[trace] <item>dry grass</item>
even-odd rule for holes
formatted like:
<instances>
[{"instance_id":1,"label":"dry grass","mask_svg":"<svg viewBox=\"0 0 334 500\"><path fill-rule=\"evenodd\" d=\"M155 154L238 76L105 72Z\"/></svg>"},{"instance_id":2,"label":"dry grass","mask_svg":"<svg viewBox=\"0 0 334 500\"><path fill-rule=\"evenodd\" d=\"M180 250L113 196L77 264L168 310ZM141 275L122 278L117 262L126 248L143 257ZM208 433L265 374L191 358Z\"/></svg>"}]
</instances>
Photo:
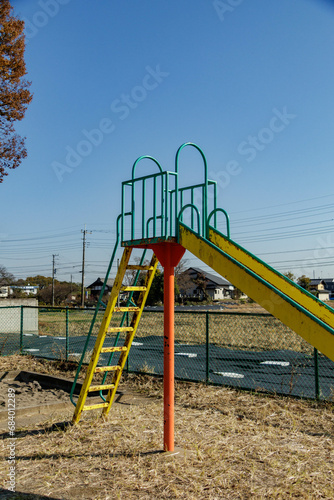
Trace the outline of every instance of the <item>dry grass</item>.
<instances>
[{"instance_id":1,"label":"dry grass","mask_svg":"<svg viewBox=\"0 0 334 500\"><path fill-rule=\"evenodd\" d=\"M130 375L122 386L136 390L147 396L146 403L137 405L114 404L108 423L94 417L91 411L78 426L69 426L64 429L52 427L50 420L32 432L18 432L16 441L17 463L17 490L64 499L165 499L169 498L206 499L330 499L334 497L333 475L334 457L334 422L333 405L245 393L227 389L187 383L176 383L175 445L189 451L183 458L167 457L161 454L163 413L161 380L148 377ZM23 363L28 370L29 359L33 369L49 370L53 372L60 369L25 357ZM1 358L1 370L10 368L10 358ZM18 365L18 359L13 359L13 364Z\"/></svg>"},{"instance_id":2,"label":"dry grass","mask_svg":"<svg viewBox=\"0 0 334 500\"><path fill-rule=\"evenodd\" d=\"M0 357L0 372L4 372L14 370L24 370L31 371L70 378L74 378L77 368L77 363L74 363L57 360L51 361L41 358L37 358L27 355L22 356L18 354ZM84 365L82 368L83 375L86 368Z\"/></svg>"}]
</instances>

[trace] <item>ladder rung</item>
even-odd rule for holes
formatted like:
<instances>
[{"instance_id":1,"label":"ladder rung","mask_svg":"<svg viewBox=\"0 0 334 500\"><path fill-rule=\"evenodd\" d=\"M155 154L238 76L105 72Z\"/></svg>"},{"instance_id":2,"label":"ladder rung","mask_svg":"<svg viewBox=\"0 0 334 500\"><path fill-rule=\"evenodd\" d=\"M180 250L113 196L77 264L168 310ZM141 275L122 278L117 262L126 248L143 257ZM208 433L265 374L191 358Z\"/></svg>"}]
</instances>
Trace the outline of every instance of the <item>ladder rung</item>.
<instances>
[{"instance_id":1,"label":"ladder rung","mask_svg":"<svg viewBox=\"0 0 334 500\"><path fill-rule=\"evenodd\" d=\"M154 267L153 266L145 265L129 265L128 264L127 269L136 270L145 270L150 271L154 269Z\"/></svg>"},{"instance_id":2,"label":"ladder rung","mask_svg":"<svg viewBox=\"0 0 334 500\"><path fill-rule=\"evenodd\" d=\"M98 367L95 369L95 373L105 372L110 371L115 371L120 370L121 367L118 365L114 365L116 366L106 366Z\"/></svg>"},{"instance_id":3,"label":"ladder rung","mask_svg":"<svg viewBox=\"0 0 334 500\"><path fill-rule=\"evenodd\" d=\"M122 346L118 347L106 347L101 349L101 353L119 352L126 351L128 349L127 346Z\"/></svg>"},{"instance_id":4,"label":"ladder rung","mask_svg":"<svg viewBox=\"0 0 334 500\"><path fill-rule=\"evenodd\" d=\"M114 312L139 312L140 310L140 308L136 307L115 307L114 310Z\"/></svg>"},{"instance_id":5,"label":"ladder rung","mask_svg":"<svg viewBox=\"0 0 334 500\"><path fill-rule=\"evenodd\" d=\"M105 403L100 403L92 405L89 405L83 406L82 410L84 411L91 410L95 409L108 407L109 403L107 402L103 402Z\"/></svg>"},{"instance_id":6,"label":"ladder rung","mask_svg":"<svg viewBox=\"0 0 334 500\"><path fill-rule=\"evenodd\" d=\"M113 388L116 386L113 384L104 384L106 385L101 384L103 385L99 385L91 386L89 387L88 392L91 392L103 390L108 390Z\"/></svg>"},{"instance_id":7,"label":"ladder rung","mask_svg":"<svg viewBox=\"0 0 334 500\"><path fill-rule=\"evenodd\" d=\"M121 332L131 332L133 331L133 327L109 327L107 330L108 333Z\"/></svg>"},{"instance_id":8,"label":"ladder rung","mask_svg":"<svg viewBox=\"0 0 334 500\"><path fill-rule=\"evenodd\" d=\"M144 286L125 286L121 288L121 291L125 292L126 291L146 291L147 288Z\"/></svg>"}]
</instances>

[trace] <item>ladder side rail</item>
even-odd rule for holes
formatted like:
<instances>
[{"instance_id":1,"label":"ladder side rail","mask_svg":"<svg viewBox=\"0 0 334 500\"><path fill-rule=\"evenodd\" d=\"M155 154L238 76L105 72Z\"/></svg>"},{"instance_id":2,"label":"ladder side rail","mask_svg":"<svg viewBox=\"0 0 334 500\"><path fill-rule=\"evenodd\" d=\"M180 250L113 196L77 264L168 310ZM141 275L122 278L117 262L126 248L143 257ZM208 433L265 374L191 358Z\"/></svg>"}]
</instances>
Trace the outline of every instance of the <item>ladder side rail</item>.
<instances>
[{"instance_id":1,"label":"ladder side rail","mask_svg":"<svg viewBox=\"0 0 334 500\"><path fill-rule=\"evenodd\" d=\"M127 300L126 307L130 307L133 303L132 300L134 292L135 291L131 291ZM128 313L124 311L120 324L120 328L122 328L126 320ZM140 270L137 270L132 286L136 286L140 275ZM139 265L143 265L147 251L147 249L145 249L142 254ZM114 353L113 351L110 355L106 365L104 366L110 366L113 358L114 357ZM118 332L115 339L114 344L115 348L118 344L119 338L121 332ZM106 372L103 377L102 380L101 385L105 383L108 373ZM103 395L101 390L100 393L100 397L105 401L106 401L105 397Z\"/></svg>"},{"instance_id":2,"label":"ladder side rail","mask_svg":"<svg viewBox=\"0 0 334 500\"><path fill-rule=\"evenodd\" d=\"M104 281L92 320L88 334L86 339L81 357L79 361L78 366L73 383L71 388L70 395L70 400L75 407L77 403L73 401L73 397L76 385L81 369L87 348L100 307L101 303L104 307L105 305L102 300L102 299L107 283L115 257L119 245L120 237L120 231L119 224L122 216L121 214L117 217L116 226L116 240L111 258L109 263Z\"/></svg>"},{"instance_id":3,"label":"ladder side rail","mask_svg":"<svg viewBox=\"0 0 334 500\"><path fill-rule=\"evenodd\" d=\"M91 357L87 370L85 378L81 388L80 394L76 406L73 418L74 423L78 421L83 410L84 404L89 391L99 359L108 328L117 300L119 292L122 286L122 283L126 267L130 258L132 252L132 248L125 248L122 257L111 294L100 326L99 331Z\"/></svg>"},{"instance_id":4,"label":"ladder side rail","mask_svg":"<svg viewBox=\"0 0 334 500\"><path fill-rule=\"evenodd\" d=\"M154 253L151 262L152 270L147 272L144 285L146 289L140 296L138 302L138 306L140 307L140 311L134 314L130 325L133 330L127 334L124 345L127 345L127 350L121 352L120 357L118 362L119 370L115 371L111 384L115 387L109 390L107 397L108 406L103 408L102 416L107 416L113 403L122 373L131 348L132 342L137 330L141 317L152 283L158 264L158 260Z\"/></svg>"}]
</instances>

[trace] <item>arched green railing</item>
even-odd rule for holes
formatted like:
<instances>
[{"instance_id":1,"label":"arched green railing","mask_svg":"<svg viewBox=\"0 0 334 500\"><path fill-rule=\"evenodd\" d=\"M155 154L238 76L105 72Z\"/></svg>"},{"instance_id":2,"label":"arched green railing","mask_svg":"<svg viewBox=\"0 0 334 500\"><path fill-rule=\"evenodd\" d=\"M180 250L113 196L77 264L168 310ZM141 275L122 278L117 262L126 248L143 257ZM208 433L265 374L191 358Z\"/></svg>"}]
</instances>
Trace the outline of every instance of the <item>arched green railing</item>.
<instances>
[{"instance_id":1,"label":"arched green railing","mask_svg":"<svg viewBox=\"0 0 334 500\"><path fill-rule=\"evenodd\" d=\"M190 226L194 227L195 217L200 220L199 235L207 237L207 221L209 212L213 213L214 225L216 227L217 201L217 182L208 179L208 168L206 158L201 148L194 143L186 142L178 148L175 158L175 172L169 171L163 171L159 162L151 156L141 156L133 163L131 179L122 183L122 207L121 238L123 246L129 246L153 243L159 241L164 241L172 238L177 239L178 221L182 220L183 208L191 206L190 221ZM187 147L195 149L200 155L203 162L203 181L194 185L180 186L179 180L181 152ZM144 160L151 160L159 170L153 174L136 177L138 163Z\"/></svg>"},{"instance_id":2,"label":"arched green railing","mask_svg":"<svg viewBox=\"0 0 334 500\"><path fill-rule=\"evenodd\" d=\"M176 154L175 161L175 173L178 174L179 172L179 160L180 154L183 149L187 147L192 147L196 149L200 154L203 160L204 166L204 183L196 186L188 186L187 188L194 189L198 187L202 186L202 229L202 233L205 238L206 234L206 225L208 206L208 182L207 161L205 156L203 152L200 147L193 143L189 142L180 146ZM179 193L180 189L179 186L178 175L176 176L175 197L175 214L177 215L179 212L179 202L181 206L179 199ZM191 202L193 205L193 197ZM192 192L192 198L193 196L193 190Z\"/></svg>"},{"instance_id":3,"label":"arched green railing","mask_svg":"<svg viewBox=\"0 0 334 500\"><path fill-rule=\"evenodd\" d=\"M225 215L226 223L226 235L229 239L230 237L230 226L229 217L227 213L224 209L220 208L215 208L209 215L207 221L207 234L206 232L207 236L209 232L209 228L213 226L210 225L210 221L213 215L215 218L214 226L215 230L217 225L216 219L216 216L219 211Z\"/></svg>"}]
</instances>

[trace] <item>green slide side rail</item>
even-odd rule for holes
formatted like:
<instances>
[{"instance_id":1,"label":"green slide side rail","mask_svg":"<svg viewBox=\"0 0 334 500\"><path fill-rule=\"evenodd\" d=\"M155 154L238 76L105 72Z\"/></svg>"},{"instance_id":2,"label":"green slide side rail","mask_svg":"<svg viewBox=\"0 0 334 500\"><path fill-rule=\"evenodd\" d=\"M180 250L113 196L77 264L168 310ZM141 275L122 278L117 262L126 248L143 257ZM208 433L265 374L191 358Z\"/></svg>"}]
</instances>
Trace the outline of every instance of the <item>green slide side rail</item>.
<instances>
[{"instance_id":1,"label":"green slide side rail","mask_svg":"<svg viewBox=\"0 0 334 500\"><path fill-rule=\"evenodd\" d=\"M302 305L272 284L273 274L268 272L266 276L267 280L257 274L257 266L261 262L257 259L248 262L248 268L237 259L221 249L214 243L202 237L183 224L179 222L179 243L202 261L253 299L265 309L302 337L306 341L334 361L334 329L306 308L306 301ZM238 251L240 252L241 247L238 247ZM252 254L247 254L248 258Z\"/></svg>"},{"instance_id":2,"label":"green slide side rail","mask_svg":"<svg viewBox=\"0 0 334 500\"><path fill-rule=\"evenodd\" d=\"M319 319L334 329L334 309L330 307L312 294L299 286L288 278L280 273L233 241L222 234L214 228L210 226L208 232L207 239L212 243L246 267L250 269L262 278L317 317Z\"/></svg>"}]
</instances>

